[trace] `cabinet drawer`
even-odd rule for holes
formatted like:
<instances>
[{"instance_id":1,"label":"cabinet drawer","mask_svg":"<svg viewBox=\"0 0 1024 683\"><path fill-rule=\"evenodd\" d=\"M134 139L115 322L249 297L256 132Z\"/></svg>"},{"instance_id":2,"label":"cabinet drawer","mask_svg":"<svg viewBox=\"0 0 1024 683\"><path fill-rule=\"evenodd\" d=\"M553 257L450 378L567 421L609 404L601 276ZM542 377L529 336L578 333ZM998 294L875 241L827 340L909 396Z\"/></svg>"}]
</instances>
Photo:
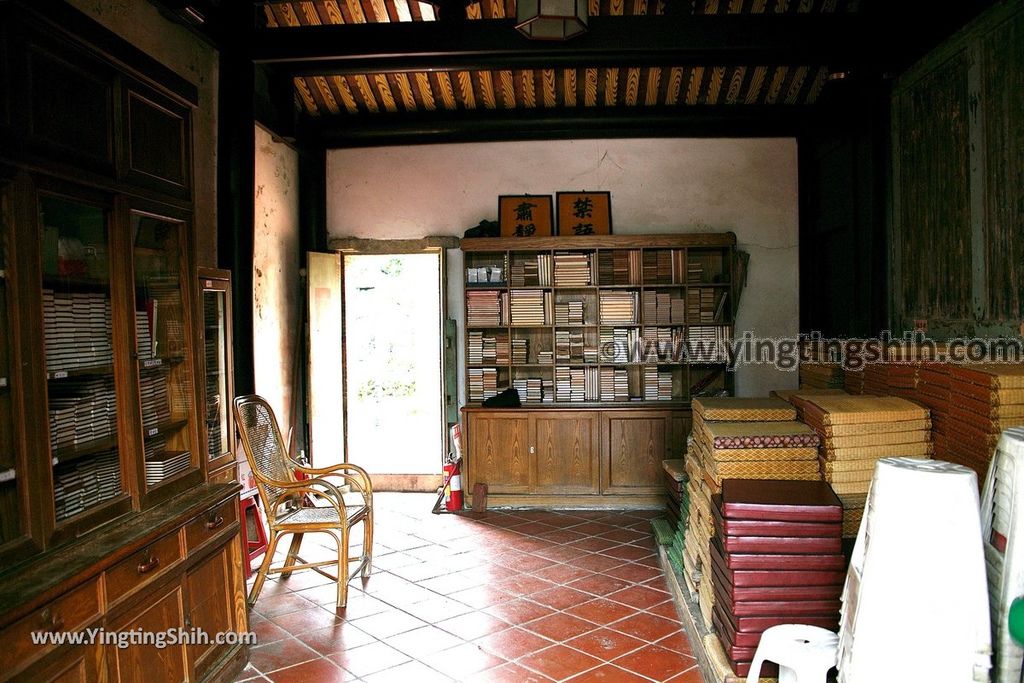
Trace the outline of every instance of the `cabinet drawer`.
<instances>
[{"instance_id":1,"label":"cabinet drawer","mask_svg":"<svg viewBox=\"0 0 1024 683\"><path fill-rule=\"evenodd\" d=\"M167 568L175 564L182 558L181 544L177 532L163 537L119 563L106 572L107 592L112 601L117 600L158 576L164 573Z\"/></svg>"},{"instance_id":2,"label":"cabinet drawer","mask_svg":"<svg viewBox=\"0 0 1024 683\"><path fill-rule=\"evenodd\" d=\"M229 526L236 521L238 507L236 499L232 498L198 516L186 525L185 529L186 541L186 546L189 552L197 548Z\"/></svg>"},{"instance_id":3,"label":"cabinet drawer","mask_svg":"<svg viewBox=\"0 0 1024 683\"><path fill-rule=\"evenodd\" d=\"M101 614L101 606L98 577L88 582L31 613L0 632L0 669L4 677L15 669L36 660L42 655L56 648L52 645L33 645L30 634L37 631L77 631Z\"/></svg>"}]
</instances>

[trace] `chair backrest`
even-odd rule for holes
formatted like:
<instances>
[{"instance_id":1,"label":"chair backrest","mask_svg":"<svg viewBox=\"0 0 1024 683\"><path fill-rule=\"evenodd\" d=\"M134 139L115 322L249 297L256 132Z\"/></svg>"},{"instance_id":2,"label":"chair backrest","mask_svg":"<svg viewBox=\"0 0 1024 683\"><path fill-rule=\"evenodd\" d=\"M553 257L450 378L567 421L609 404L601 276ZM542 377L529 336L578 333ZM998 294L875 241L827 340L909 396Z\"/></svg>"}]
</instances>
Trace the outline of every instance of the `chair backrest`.
<instances>
[{"instance_id":1,"label":"chair backrest","mask_svg":"<svg viewBox=\"0 0 1024 683\"><path fill-rule=\"evenodd\" d=\"M283 489L275 485L275 482L294 482L296 479L273 411L265 399L256 395L237 396L234 401L234 408L236 423L245 453L256 480L258 490L268 517L273 517Z\"/></svg>"}]
</instances>

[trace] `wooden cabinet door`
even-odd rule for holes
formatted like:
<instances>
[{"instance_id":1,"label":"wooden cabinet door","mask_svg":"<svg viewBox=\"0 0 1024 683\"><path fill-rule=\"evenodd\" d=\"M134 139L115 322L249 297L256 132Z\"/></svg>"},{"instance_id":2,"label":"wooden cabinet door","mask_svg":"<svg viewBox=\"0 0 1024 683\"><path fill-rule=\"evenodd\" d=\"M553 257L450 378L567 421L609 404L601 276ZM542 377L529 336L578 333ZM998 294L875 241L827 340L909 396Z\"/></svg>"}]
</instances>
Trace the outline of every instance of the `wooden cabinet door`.
<instances>
[{"instance_id":1,"label":"wooden cabinet door","mask_svg":"<svg viewBox=\"0 0 1024 683\"><path fill-rule=\"evenodd\" d=\"M65 648L52 656L32 666L26 671L10 680L29 683L94 683L104 679L101 675L105 668L103 646L98 642L92 645L83 645Z\"/></svg>"},{"instance_id":2,"label":"wooden cabinet door","mask_svg":"<svg viewBox=\"0 0 1024 683\"><path fill-rule=\"evenodd\" d=\"M237 630L234 599L234 575L229 544L188 572L185 579L188 599L187 623L191 628L200 630L209 636L210 641L204 644L189 644L189 656L197 679L201 679L210 666L230 645L214 643L215 634Z\"/></svg>"},{"instance_id":3,"label":"wooden cabinet door","mask_svg":"<svg viewBox=\"0 0 1024 683\"><path fill-rule=\"evenodd\" d=\"M605 411L602 415L603 460L601 475L601 492L614 494L631 493L659 493L663 491L662 462L666 457L666 439L670 436L665 411Z\"/></svg>"},{"instance_id":4,"label":"wooden cabinet door","mask_svg":"<svg viewBox=\"0 0 1024 683\"><path fill-rule=\"evenodd\" d=\"M111 669L111 679L125 683L152 680L155 675L162 681L171 683L188 680L187 670L186 648L181 643L161 648L151 645L132 645L123 649L113 645L108 646L108 664ZM170 629L184 628L184 598L180 580L152 592L152 597L144 601L125 617L108 629L124 632L134 630L145 633L162 633Z\"/></svg>"},{"instance_id":5,"label":"wooden cabinet door","mask_svg":"<svg viewBox=\"0 0 1024 683\"><path fill-rule=\"evenodd\" d=\"M540 493L597 494L599 486L599 461L598 419L596 414L583 412L561 412L551 413L538 411L534 414L531 444L534 448L535 485L534 491Z\"/></svg>"},{"instance_id":6,"label":"wooden cabinet door","mask_svg":"<svg viewBox=\"0 0 1024 683\"><path fill-rule=\"evenodd\" d=\"M692 419L689 411L673 411L666 416L667 431L665 459L680 459L684 457L686 450L686 440L692 428Z\"/></svg>"},{"instance_id":7,"label":"wooden cabinet door","mask_svg":"<svg viewBox=\"0 0 1024 683\"><path fill-rule=\"evenodd\" d=\"M462 486L471 490L475 483L486 483L490 493L527 493L531 487L531 473L529 447L529 419L526 413L490 413L485 415L471 414L468 421L468 451L467 468L468 476Z\"/></svg>"}]
</instances>

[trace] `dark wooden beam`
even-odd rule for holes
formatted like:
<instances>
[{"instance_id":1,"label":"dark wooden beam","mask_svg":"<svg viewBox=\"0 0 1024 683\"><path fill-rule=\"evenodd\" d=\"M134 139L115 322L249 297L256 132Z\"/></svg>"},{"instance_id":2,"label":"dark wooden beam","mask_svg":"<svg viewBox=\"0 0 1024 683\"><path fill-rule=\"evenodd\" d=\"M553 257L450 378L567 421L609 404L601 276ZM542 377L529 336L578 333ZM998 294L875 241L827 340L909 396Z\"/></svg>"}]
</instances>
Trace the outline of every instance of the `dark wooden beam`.
<instances>
[{"instance_id":1,"label":"dark wooden beam","mask_svg":"<svg viewBox=\"0 0 1024 683\"><path fill-rule=\"evenodd\" d=\"M609 109L593 110L551 110L435 113L427 115L340 117L304 120L298 131L299 140L305 145L329 148L513 140L654 137L794 137L806 123L810 114L807 108L782 105L766 106L706 106L682 108Z\"/></svg>"},{"instance_id":2,"label":"dark wooden beam","mask_svg":"<svg viewBox=\"0 0 1024 683\"><path fill-rule=\"evenodd\" d=\"M462 22L422 22L260 29L256 33L252 58L257 62L279 64L295 75L313 75L465 69L501 69L708 64L834 65L838 68L885 66L895 50L912 49L914 35L897 34L895 28L883 22L867 22L857 16L813 15L735 15L685 16L653 16L591 17L589 33L564 43L528 40L515 30L512 19Z\"/></svg>"}]
</instances>

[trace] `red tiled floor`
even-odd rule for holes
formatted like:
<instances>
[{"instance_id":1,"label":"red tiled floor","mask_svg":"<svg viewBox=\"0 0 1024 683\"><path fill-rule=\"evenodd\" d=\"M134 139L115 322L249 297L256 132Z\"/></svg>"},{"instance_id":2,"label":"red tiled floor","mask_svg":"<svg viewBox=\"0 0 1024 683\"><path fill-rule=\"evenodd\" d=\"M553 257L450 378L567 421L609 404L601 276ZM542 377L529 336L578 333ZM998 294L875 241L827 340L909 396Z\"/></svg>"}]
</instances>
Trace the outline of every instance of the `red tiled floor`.
<instances>
[{"instance_id":1,"label":"red tiled floor","mask_svg":"<svg viewBox=\"0 0 1024 683\"><path fill-rule=\"evenodd\" d=\"M376 683L401 682L514 683L668 681L698 683L701 679L663 577L648 521L656 511L498 511L462 516L429 514L433 496L422 494L376 494L375 560L371 578L350 582L348 608L335 610L335 584L311 571L268 580L251 616L251 627L260 640L239 680L284 682L306 680ZM320 546L314 534L302 547L303 558L329 557L334 550L326 536Z\"/></svg>"},{"instance_id":2,"label":"red tiled floor","mask_svg":"<svg viewBox=\"0 0 1024 683\"><path fill-rule=\"evenodd\" d=\"M521 658L518 663L532 670L547 676L555 680L561 681L593 668L601 664L600 660L578 651L562 645L557 645L548 649L532 653Z\"/></svg>"},{"instance_id":3,"label":"red tiled floor","mask_svg":"<svg viewBox=\"0 0 1024 683\"><path fill-rule=\"evenodd\" d=\"M615 665L642 675L657 681L665 681L672 677L690 669L696 664L693 657L652 645L619 658L614 661Z\"/></svg>"}]
</instances>

